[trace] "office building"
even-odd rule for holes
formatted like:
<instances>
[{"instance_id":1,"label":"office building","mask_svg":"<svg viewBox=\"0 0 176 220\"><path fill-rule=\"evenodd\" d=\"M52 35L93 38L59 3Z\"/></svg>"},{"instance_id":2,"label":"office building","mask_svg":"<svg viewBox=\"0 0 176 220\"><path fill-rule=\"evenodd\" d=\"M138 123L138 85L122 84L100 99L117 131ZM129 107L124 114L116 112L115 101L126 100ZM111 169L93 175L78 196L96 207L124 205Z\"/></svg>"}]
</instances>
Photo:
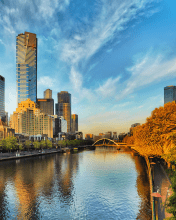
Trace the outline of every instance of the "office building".
<instances>
[{"instance_id":1,"label":"office building","mask_svg":"<svg viewBox=\"0 0 176 220\"><path fill-rule=\"evenodd\" d=\"M4 77L0 75L0 117L4 122L5 112L5 78Z\"/></svg>"},{"instance_id":2,"label":"office building","mask_svg":"<svg viewBox=\"0 0 176 220\"><path fill-rule=\"evenodd\" d=\"M164 104L168 103L169 102L176 101L176 86L167 86L165 87L164 88Z\"/></svg>"},{"instance_id":3,"label":"office building","mask_svg":"<svg viewBox=\"0 0 176 220\"><path fill-rule=\"evenodd\" d=\"M113 140L116 140L117 138L117 132L113 132Z\"/></svg>"},{"instance_id":4,"label":"office building","mask_svg":"<svg viewBox=\"0 0 176 220\"><path fill-rule=\"evenodd\" d=\"M72 128L71 130L74 134L77 130L78 132L78 115L76 114L72 114L71 117L71 126Z\"/></svg>"},{"instance_id":5,"label":"office building","mask_svg":"<svg viewBox=\"0 0 176 220\"><path fill-rule=\"evenodd\" d=\"M37 41L36 34L35 34L27 32L23 33L19 34L16 38L16 73L17 93L17 104L27 100L28 98L35 102L37 101L37 49Z\"/></svg>"},{"instance_id":6,"label":"office building","mask_svg":"<svg viewBox=\"0 0 176 220\"><path fill-rule=\"evenodd\" d=\"M56 108L55 114L59 116L63 116L64 118L67 122L67 132L71 132L71 94L66 91L61 91L61 92L57 94L58 102L55 106Z\"/></svg>"},{"instance_id":7,"label":"office building","mask_svg":"<svg viewBox=\"0 0 176 220\"><path fill-rule=\"evenodd\" d=\"M83 140L83 133L82 132L78 132L77 130L76 135L76 139L79 140Z\"/></svg>"},{"instance_id":8,"label":"office building","mask_svg":"<svg viewBox=\"0 0 176 220\"><path fill-rule=\"evenodd\" d=\"M48 89L44 91L44 98L41 98L37 99L37 103L39 108L40 108L41 112L49 115L54 115L54 100L52 98L52 90Z\"/></svg>"},{"instance_id":9,"label":"office building","mask_svg":"<svg viewBox=\"0 0 176 220\"><path fill-rule=\"evenodd\" d=\"M44 92L44 98L47 99L52 99L52 90L48 89L47 88Z\"/></svg>"},{"instance_id":10,"label":"office building","mask_svg":"<svg viewBox=\"0 0 176 220\"><path fill-rule=\"evenodd\" d=\"M112 133L113 132L109 131L105 133L105 138L111 139L112 137Z\"/></svg>"},{"instance_id":11,"label":"office building","mask_svg":"<svg viewBox=\"0 0 176 220\"><path fill-rule=\"evenodd\" d=\"M54 115L52 116L54 119L53 134L55 137L58 137L58 134L61 133L66 133L67 131L67 122L64 118L63 116Z\"/></svg>"},{"instance_id":12,"label":"office building","mask_svg":"<svg viewBox=\"0 0 176 220\"><path fill-rule=\"evenodd\" d=\"M93 134L85 134L85 139L88 140L93 140Z\"/></svg>"},{"instance_id":13,"label":"office building","mask_svg":"<svg viewBox=\"0 0 176 220\"><path fill-rule=\"evenodd\" d=\"M18 107L11 117L11 126L14 130L15 128L15 133L31 136L36 135L47 135L48 138L53 138L53 118L47 114L41 112L41 111L38 107L37 109L37 104L29 99L25 100L27 101L22 101L22 102L18 104Z\"/></svg>"}]
</instances>

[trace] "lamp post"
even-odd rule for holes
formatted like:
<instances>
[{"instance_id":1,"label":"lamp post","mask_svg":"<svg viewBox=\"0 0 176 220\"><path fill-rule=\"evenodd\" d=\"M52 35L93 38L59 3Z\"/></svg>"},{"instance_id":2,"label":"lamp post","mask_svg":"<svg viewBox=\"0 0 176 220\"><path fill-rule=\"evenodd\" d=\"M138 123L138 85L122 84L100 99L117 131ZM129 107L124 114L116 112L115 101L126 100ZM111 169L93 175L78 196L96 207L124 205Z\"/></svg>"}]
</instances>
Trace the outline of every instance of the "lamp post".
<instances>
[{"instance_id":1,"label":"lamp post","mask_svg":"<svg viewBox=\"0 0 176 220\"><path fill-rule=\"evenodd\" d=\"M158 198L162 197L159 193L155 192L150 195L152 196L156 198L157 198L155 201L155 210L156 220L158 220L158 202Z\"/></svg>"}]
</instances>

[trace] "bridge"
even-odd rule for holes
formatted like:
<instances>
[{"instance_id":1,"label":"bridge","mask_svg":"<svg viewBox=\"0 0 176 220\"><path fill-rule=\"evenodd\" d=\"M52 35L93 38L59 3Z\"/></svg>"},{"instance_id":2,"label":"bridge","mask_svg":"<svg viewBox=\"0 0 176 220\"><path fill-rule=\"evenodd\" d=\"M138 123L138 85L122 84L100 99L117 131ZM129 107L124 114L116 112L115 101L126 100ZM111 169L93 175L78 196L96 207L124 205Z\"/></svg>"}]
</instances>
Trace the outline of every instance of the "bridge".
<instances>
[{"instance_id":1,"label":"bridge","mask_svg":"<svg viewBox=\"0 0 176 220\"><path fill-rule=\"evenodd\" d=\"M113 140L106 138L102 138L100 139L95 142L94 142L92 146L115 146L113 147L127 146L127 144L125 143L120 143L114 140Z\"/></svg>"}]
</instances>

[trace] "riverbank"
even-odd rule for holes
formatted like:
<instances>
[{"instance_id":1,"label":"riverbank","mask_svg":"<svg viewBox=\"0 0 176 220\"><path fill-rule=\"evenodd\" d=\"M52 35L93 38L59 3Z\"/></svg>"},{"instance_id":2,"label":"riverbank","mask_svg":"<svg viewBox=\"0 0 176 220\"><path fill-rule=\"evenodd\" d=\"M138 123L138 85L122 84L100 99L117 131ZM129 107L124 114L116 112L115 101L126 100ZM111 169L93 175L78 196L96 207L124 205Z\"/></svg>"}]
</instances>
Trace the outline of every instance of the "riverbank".
<instances>
[{"instance_id":1,"label":"riverbank","mask_svg":"<svg viewBox=\"0 0 176 220\"><path fill-rule=\"evenodd\" d=\"M151 198L152 216L152 220L153 220L157 219L162 220L166 218L172 217L172 214L171 214L166 211L165 205L168 198L172 193L171 186L171 182L163 166L160 161L159 161L155 158L150 159L150 163L147 157L146 159L146 161L148 168L148 173L149 177L150 187L151 194L155 192L159 193L162 196L160 197L154 197L151 195L150 194Z\"/></svg>"},{"instance_id":2,"label":"riverbank","mask_svg":"<svg viewBox=\"0 0 176 220\"><path fill-rule=\"evenodd\" d=\"M95 148L90 145L85 145L87 146L78 146L74 148L70 147L64 148L58 148L44 149L38 150L22 151L17 151L9 153L0 153L0 161L11 160L24 158L29 157L41 156L42 155L58 153L64 153L78 150L85 149L93 149Z\"/></svg>"}]
</instances>

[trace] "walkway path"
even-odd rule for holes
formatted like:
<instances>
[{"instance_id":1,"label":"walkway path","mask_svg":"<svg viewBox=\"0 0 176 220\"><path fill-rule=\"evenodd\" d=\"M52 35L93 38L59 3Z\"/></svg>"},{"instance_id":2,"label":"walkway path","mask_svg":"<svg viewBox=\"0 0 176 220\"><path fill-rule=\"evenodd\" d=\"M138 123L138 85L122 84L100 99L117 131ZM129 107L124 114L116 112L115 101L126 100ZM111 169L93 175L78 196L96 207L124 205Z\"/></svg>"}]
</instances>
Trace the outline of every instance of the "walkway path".
<instances>
[{"instance_id":1,"label":"walkway path","mask_svg":"<svg viewBox=\"0 0 176 220\"><path fill-rule=\"evenodd\" d=\"M153 191L156 192L160 193L162 197L160 198L155 198L155 200L158 199L158 220L163 220L165 218L173 216L167 212L164 206L166 202L166 199L171 195L172 191L170 185L171 187L171 183L164 169L160 163L159 162L155 162L157 163L154 166L154 186Z\"/></svg>"}]
</instances>

